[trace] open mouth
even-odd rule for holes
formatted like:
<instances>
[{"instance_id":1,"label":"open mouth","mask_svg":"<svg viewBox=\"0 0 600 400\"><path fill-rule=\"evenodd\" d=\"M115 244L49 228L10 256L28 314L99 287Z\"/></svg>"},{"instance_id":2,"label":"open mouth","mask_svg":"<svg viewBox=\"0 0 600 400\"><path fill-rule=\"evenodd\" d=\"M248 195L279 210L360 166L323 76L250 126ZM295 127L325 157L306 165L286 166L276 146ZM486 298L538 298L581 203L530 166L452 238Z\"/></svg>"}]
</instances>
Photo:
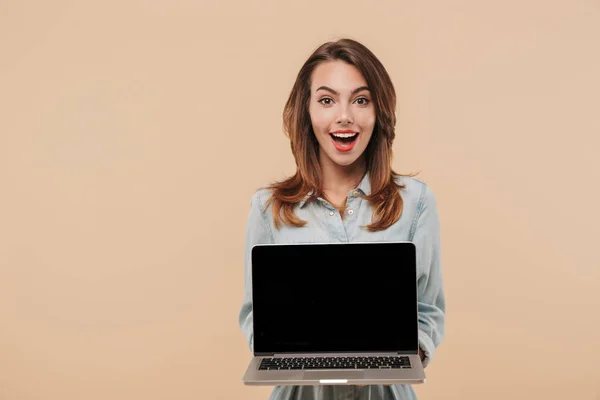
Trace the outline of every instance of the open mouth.
<instances>
[{"instance_id":1,"label":"open mouth","mask_svg":"<svg viewBox=\"0 0 600 400\"><path fill-rule=\"evenodd\" d=\"M338 151L345 152L352 150L356 143L359 135L358 132L354 132L350 133L330 133L330 136L334 145Z\"/></svg>"}]
</instances>

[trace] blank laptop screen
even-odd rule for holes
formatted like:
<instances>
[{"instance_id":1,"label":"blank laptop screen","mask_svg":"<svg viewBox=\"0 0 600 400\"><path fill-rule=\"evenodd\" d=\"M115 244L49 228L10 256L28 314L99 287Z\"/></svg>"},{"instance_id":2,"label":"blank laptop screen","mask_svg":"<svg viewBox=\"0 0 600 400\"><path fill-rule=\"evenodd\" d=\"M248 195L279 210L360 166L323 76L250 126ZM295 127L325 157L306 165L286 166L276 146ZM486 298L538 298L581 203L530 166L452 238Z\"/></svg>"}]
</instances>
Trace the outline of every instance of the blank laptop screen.
<instances>
[{"instance_id":1,"label":"blank laptop screen","mask_svg":"<svg viewBox=\"0 0 600 400\"><path fill-rule=\"evenodd\" d=\"M253 313L254 329L254 353L375 352L382 351L416 353L418 346L418 331L416 261L415 246L410 242L386 243L312 244L254 246L252 252Z\"/></svg>"}]
</instances>

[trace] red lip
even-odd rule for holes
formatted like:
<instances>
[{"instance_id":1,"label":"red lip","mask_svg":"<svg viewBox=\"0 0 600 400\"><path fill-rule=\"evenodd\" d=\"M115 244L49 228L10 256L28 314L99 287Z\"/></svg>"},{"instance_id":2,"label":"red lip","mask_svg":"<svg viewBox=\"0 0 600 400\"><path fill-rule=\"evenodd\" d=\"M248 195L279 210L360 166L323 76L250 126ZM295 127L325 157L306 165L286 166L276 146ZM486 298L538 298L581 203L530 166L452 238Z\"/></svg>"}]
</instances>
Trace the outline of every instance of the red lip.
<instances>
[{"instance_id":1,"label":"red lip","mask_svg":"<svg viewBox=\"0 0 600 400\"><path fill-rule=\"evenodd\" d=\"M351 151L355 146L358 141L359 134L358 136L357 134L354 140L354 141L349 144L345 145L343 145L337 142L333 139L333 136L330 136L333 144L336 149L340 152L346 153ZM337 133L352 133L353 131L348 132L338 131L334 132Z\"/></svg>"}]
</instances>

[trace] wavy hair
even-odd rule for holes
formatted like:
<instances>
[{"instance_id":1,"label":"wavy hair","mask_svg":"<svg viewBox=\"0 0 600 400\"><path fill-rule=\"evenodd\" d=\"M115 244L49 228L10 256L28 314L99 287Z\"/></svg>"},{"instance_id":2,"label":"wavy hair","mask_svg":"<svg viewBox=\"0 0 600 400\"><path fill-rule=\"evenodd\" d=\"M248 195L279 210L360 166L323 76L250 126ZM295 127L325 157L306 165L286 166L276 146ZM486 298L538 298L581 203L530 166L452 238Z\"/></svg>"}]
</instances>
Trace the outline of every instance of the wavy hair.
<instances>
[{"instance_id":1,"label":"wavy hair","mask_svg":"<svg viewBox=\"0 0 600 400\"><path fill-rule=\"evenodd\" d=\"M271 194L267 202L267 207L272 203L274 224L277 229L283 224L301 227L307 223L294 214L294 206L304 200L308 202L324 196L322 188L322 174L319 159L319 145L313 131L309 111L311 79L314 69L323 62L341 60L357 68L363 75L371 92L376 114L376 120L371 138L366 150L366 164L371 186L371 194L360 195L373 206L372 222L365 227L371 232L384 230L399 220L403 209L403 201L399 191L406 186L397 183L396 178L400 176L415 176L398 174L392 170L392 144L395 137L395 122L396 94L391 80L383 65L369 49L355 40L346 38L331 42L327 42L318 47L303 65L299 72L283 111L283 125L285 134L290 138L292 152L297 166L297 172L287 179L270 184Z\"/></svg>"}]
</instances>

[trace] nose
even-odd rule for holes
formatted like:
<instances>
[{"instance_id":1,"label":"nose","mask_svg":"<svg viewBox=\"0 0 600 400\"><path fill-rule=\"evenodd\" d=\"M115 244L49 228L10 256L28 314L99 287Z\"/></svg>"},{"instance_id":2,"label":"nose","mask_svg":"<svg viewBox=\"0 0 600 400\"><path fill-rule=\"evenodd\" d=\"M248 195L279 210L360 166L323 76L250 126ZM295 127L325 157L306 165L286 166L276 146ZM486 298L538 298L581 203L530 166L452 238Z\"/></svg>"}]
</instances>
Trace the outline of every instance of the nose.
<instances>
[{"instance_id":1,"label":"nose","mask_svg":"<svg viewBox=\"0 0 600 400\"><path fill-rule=\"evenodd\" d=\"M351 108L346 106L341 108L341 111L336 120L336 123L341 124L352 124L353 122L353 117L350 109Z\"/></svg>"}]
</instances>

